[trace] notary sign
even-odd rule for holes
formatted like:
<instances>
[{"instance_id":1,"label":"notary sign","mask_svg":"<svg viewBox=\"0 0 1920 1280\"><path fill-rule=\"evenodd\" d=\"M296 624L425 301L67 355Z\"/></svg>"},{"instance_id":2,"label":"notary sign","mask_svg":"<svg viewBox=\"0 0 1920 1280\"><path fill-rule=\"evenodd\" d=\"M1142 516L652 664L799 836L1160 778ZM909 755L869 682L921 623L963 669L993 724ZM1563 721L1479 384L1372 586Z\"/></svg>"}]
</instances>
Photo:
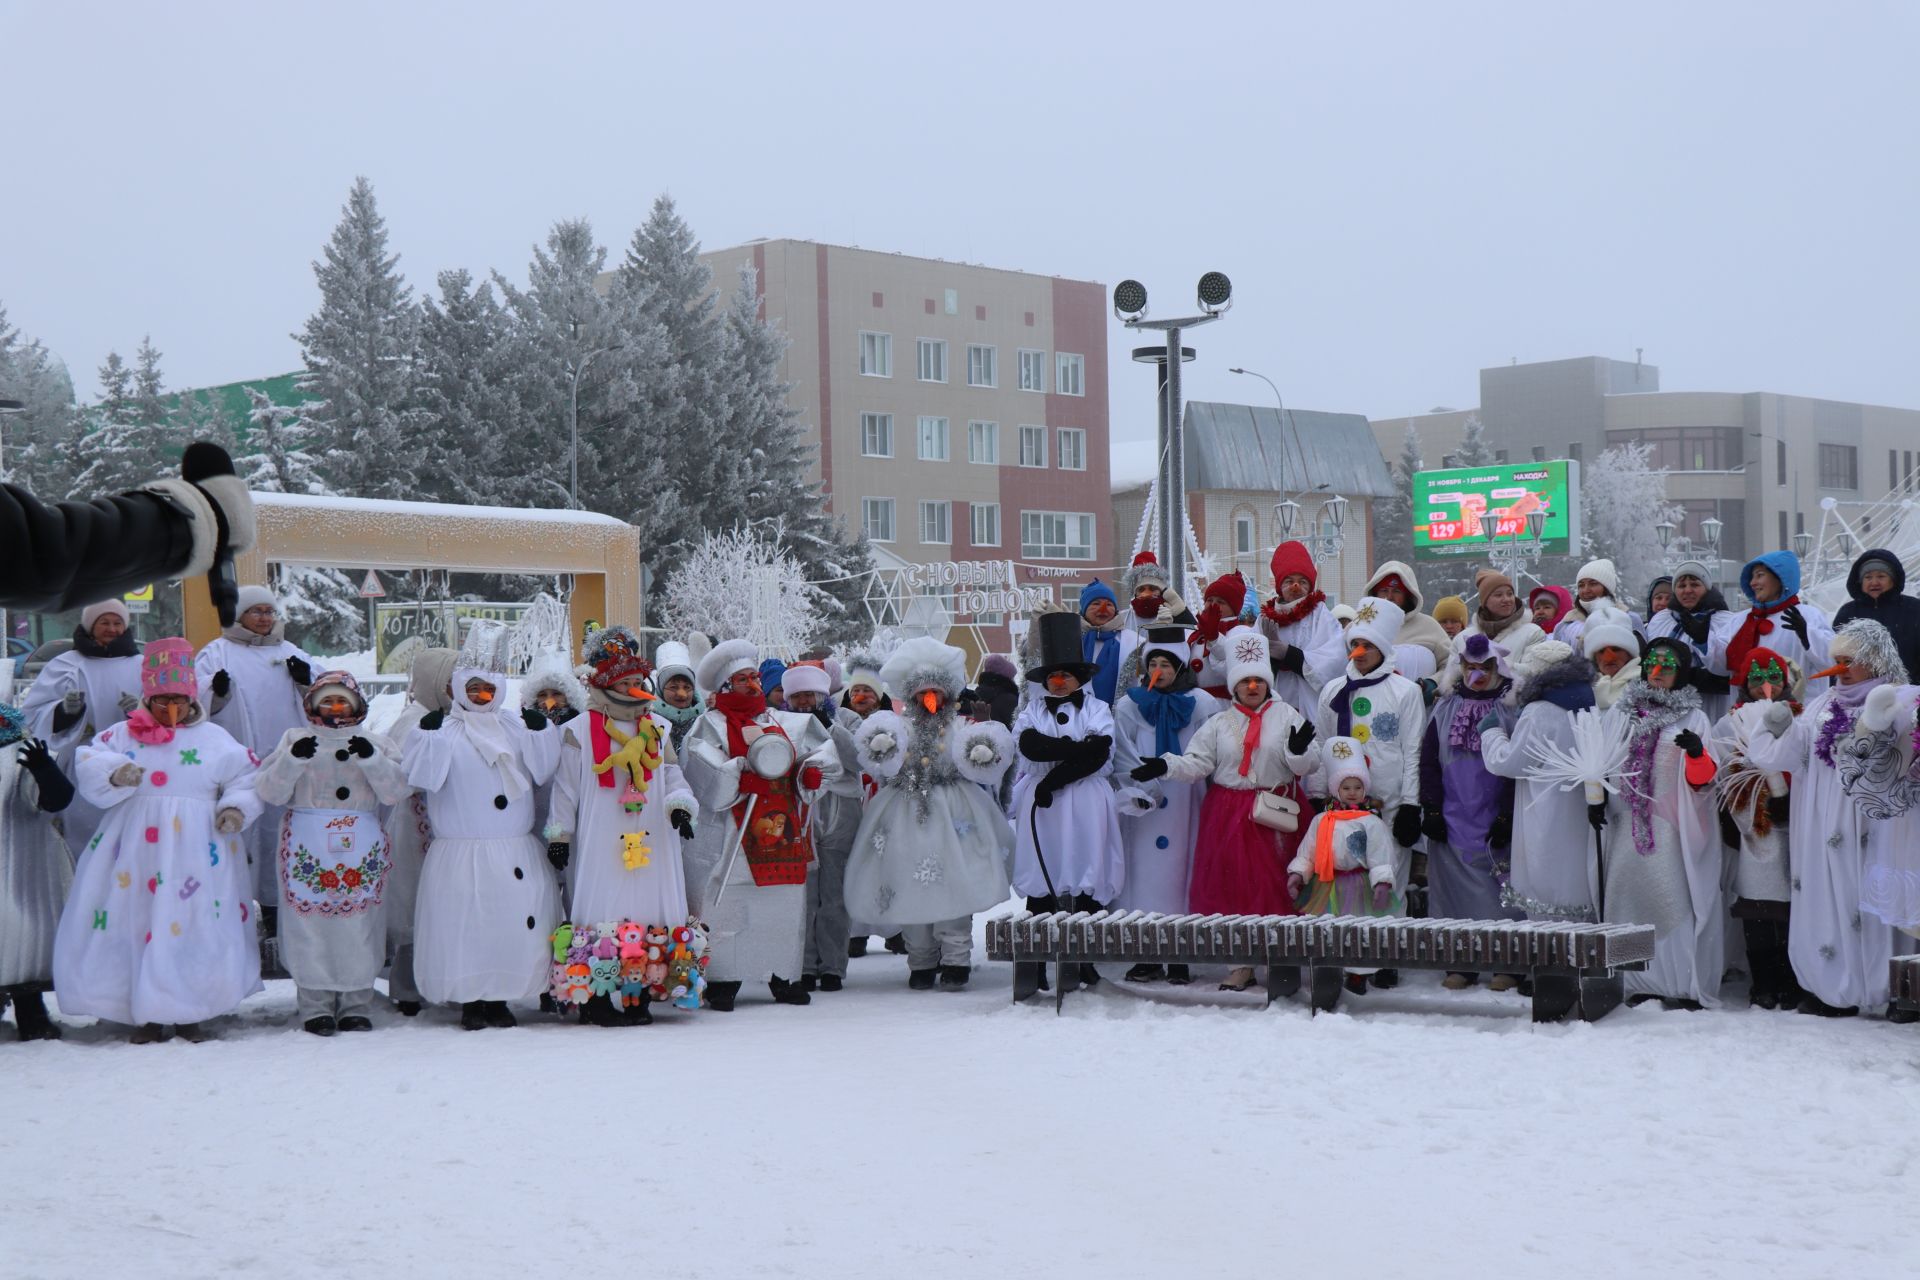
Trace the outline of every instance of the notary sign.
<instances>
[{"instance_id":1,"label":"notary sign","mask_svg":"<svg viewBox=\"0 0 1920 1280\"><path fill-rule=\"evenodd\" d=\"M1546 516L1541 535L1544 555L1570 554L1580 543L1579 493L1580 463L1572 460L1549 461L1421 471L1412 478L1413 540L1416 556L1425 559L1487 553L1489 526L1498 542L1527 539L1527 514L1539 510Z\"/></svg>"}]
</instances>

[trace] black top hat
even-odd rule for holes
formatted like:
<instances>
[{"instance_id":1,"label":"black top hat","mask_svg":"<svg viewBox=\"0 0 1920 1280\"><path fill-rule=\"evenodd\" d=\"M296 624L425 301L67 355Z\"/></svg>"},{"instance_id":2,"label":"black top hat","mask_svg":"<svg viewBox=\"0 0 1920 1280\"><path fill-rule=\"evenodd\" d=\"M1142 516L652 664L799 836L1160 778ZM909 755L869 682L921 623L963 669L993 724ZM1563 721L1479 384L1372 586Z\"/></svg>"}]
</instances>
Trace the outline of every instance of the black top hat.
<instances>
[{"instance_id":1,"label":"black top hat","mask_svg":"<svg viewBox=\"0 0 1920 1280\"><path fill-rule=\"evenodd\" d=\"M1025 672L1025 680L1041 684L1048 674L1055 671L1066 671L1084 683L1093 677L1096 666L1084 660L1081 638L1083 621L1075 614L1063 611L1042 614L1038 620L1039 662Z\"/></svg>"}]
</instances>

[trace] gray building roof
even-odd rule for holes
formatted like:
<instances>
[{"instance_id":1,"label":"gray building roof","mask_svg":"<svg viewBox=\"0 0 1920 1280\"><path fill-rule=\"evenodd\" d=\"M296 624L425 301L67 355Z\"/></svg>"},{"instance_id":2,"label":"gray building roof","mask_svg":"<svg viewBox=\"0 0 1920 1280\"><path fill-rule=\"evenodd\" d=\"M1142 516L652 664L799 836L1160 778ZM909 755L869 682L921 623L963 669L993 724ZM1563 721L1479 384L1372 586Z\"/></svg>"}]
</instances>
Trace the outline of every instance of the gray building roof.
<instances>
[{"instance_id":1,"label":"gray building roof","mask_svg":"<svg viewBox=\"0 0 1920 1280\"><path fill-rule=\"evenodd\" d=\"M1191 490L1247 490L1295 493L1327 482L1330 492L1354 498L1385 498L1395 492L1391 475L1365 415L1287 409L1283 415L1278 409L1197 400L1184 405L1186 485Z\"/></svg>"}]
</instances>

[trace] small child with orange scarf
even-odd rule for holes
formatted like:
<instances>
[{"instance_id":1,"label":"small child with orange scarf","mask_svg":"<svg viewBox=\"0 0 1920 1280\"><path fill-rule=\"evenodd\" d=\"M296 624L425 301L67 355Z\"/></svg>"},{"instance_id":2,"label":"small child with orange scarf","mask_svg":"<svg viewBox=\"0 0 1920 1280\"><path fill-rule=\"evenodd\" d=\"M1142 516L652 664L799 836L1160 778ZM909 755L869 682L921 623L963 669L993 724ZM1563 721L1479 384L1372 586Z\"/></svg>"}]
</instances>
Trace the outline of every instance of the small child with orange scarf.
<instances>
[{"instance_id":1,"label":"small child with orange scarf","mask_svg":"<svg viewBox=\"0 0 1920 1280\"><path fill-rule=\"evenodd\" d=\"M1321 765L1329 798L1327 807L1313 817L1287 870L1287 888L1302 915L1343 916L1403 916L1405 898L1396 892L1396 849L1392 833L1380 816L1378 802L1371 798L1371 772L1364 745L1353 737L1333 737L1323 744ZM1367 989L1367 978L1362 971L1350 971L1345 978L1346 989L1360 994Z\"/></svg>"}]
</instances>

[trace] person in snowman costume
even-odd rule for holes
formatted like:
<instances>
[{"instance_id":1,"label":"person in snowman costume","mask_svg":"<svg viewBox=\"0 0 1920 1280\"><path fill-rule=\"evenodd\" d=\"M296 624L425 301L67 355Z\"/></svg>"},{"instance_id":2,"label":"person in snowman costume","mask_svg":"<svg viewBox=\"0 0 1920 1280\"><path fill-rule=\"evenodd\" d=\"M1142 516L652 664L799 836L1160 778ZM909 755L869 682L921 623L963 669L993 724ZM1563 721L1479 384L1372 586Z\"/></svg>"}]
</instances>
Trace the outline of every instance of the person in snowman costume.
<instances>
[{"instance_id":1,"label":"person in snowman costume","mask_svg":"<svg viewBox=\"0 0 1920 1280\"><path fill-rule=\"evenodd\" d=\"M688 732L683 767L701 806L699 833L688 865L689 907L711 927L707 991L710 1008L730 1012L743 982L765 980L776 1004L810 1004L803 983L807 873L813 857L809 827L810 810L827 783L839 776L841 765L832 734L813 714L769 710L762 690L759 658L752 642L735 638L715 646L698 664L697 684L713 703Z\"/></svg>"},{"instance_id":2,"label":"person in snowman costume","mask_svg":"<svg viewBox=\"0 0 1920 1280\"><path fill-rule=\"evenodd\" d=\"M862 723L853 741L862 771L879 780L879 790L864 812L847 865L845 893L862 918L883 929L899 929L908 947L909 988L960 990L971 976L972 915L1005 902L1009 888L1007 866L1013 838L992 797L1014 756L1012 734L998 723L958 721L955 701L965 685L965 655L961 650L921 636L902 643L880 671L898 710L877 712Z\"/></svg>"},{"instance_id":3,"label":"person in snowman costume","mask_svg":"<svg viewBox=\"0 0 1920 1280\"><path fill-rule=\"evenodd\" d=\"M560 757L545 834L551 862L570 876L571 894L567 914L577 941L583 930L601 931L627 922L672 930L688 922L683 846L693 840L696 803L671 750L671 723L651 713L656 701L648 687L649 668L635 633L618 625L589 634L585 649L588 677L584 716L569 719L560 730ZM582 1008L583 1022L604 1026L651 1024L648 995L642 993L635 1004L617 1001L598 992Z\"/></svg>"},{"instance_id":4,"label":"person in snowman costume","mask_svg":"<svg viewBox=\"0 0 1920 1280\"><path fill-rule=\"evenodd\" d=\"M104 731L76 753L76 787L107 815L81 854L54 944L54 981L62 1011L132 1026L136 1044L161 1040L168 1025L185 1041L205 1039L204 1021L232 1010L261 988L259 951L252 914L253 886L240 833L262 813L253 788L253 754L205 717L188 641L171 637L147 645L141 658L141 704L127 720Z\"/></svg>"},{"instance_id":5,"label":"person in snowman costume","mask_svg":"<svg viewBox=\"0 0 1920 1280\"><path fill-rule=\"evenodd\" d=\"M390 845L379 818L379 806L400 801L409 791L399 754L390 741L365 727L368 705L353 676L341 670L316 674L304 697L309 725L289 730L259 769L254 789L265 803L285 807L274 857L280 886L278 929L281 958L295 981L298 1012L305 1030L316 1035L372 1030L373 983L386 962L385 891L392 862Z\"/></svg>"},{"instance_id":6,"label":"person in snowman costume","mask_svg":"<svg viewBox=\"0 0 1920 1280\"><path fill-rule=\"evenodd\" d=\"M414 975L414 930L418 889L424 857L433 837L424 797L412 788L383 815L383 827L389 838L392 864L384 896L391 960L388 971L388 996L402 1016L415 1017L422 1009L422 1000ZM418 650L411 663L407 703L386 735L402 758L421 721L430 713L444 715L452 707L451 677L459 652L442 646Z\"/></svg>"},{"instance_id":7,"label":"person in snowman costume","mask_svg":"<svg viewBox=\"0 0 1920 1280\"><path fill-rule=\"evenodd\" d=\"M557 768L560 734L537 711L507 711L508 630L495 620L477 620L461 649L451 679L453 706L449 712L424 715L403 752L408 783L423 793L434 841L422 869L416 909L414 969L419 990L427 1002L461 1004L461 1027L470 1030L517 1025L507 1002L534 998L549 984L549 938L561 914L556 884L542 865L544 849L536 837L535 788Z\"/></svg>"},{"instance_id":8,"label":"person in snowman costume","mask_svg":"<svg viewBox=\"0 0 1920 1280\"><path fill-rule=\"evenodd\" d=\"M141 652L132 632L126 603L114 598L85 607L73 636L73 648L50 659L25 692L20 705L30 734L46 743L57 769L72 778L77 750L106 729L123 721L138 706L141 692ZM71 848L80 849L91 837L105 815L80 795L53 822Z\"/></svg>"}]
</instances>

